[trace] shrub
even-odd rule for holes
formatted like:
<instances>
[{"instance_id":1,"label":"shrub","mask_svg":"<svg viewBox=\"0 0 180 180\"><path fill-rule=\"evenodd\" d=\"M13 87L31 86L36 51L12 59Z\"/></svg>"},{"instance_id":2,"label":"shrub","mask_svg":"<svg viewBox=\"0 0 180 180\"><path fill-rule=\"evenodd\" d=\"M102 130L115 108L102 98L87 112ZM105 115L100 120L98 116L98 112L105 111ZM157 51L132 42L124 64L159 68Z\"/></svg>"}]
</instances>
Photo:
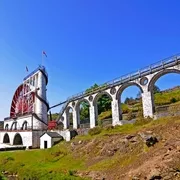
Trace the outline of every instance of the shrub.
<instances>
[{"instance_id":1,"label":"shrub","mask_svg":"<svg viewBox=\"0 0 180 180\"><path fill-rule=\"evenodd\" d=\"M170 102L173 103L177 102L176 98L172 98L171 97Z\"/></svg>"},{"instance_id":2,"label":"shrub","mask_svg":"<svg viewBox=\"0 0 180 180\"><path fill-rule=\"evenodd\" d=\"M75 176L73 175L77 172L73 170L69 170L68 173L69 176Z\"/></svg>"},{"instance_id":3,"label":"shrub","mask_svg":"<svg viewBox=\"0 0 180 180\"><path fill-rule=\"evenodd\" d=\"M89 130L88 133L88 134L92 136L95 135L100 134L102 130L102 128L97 126L98 127L95 127Z\"/></svg>"}]
</instances>

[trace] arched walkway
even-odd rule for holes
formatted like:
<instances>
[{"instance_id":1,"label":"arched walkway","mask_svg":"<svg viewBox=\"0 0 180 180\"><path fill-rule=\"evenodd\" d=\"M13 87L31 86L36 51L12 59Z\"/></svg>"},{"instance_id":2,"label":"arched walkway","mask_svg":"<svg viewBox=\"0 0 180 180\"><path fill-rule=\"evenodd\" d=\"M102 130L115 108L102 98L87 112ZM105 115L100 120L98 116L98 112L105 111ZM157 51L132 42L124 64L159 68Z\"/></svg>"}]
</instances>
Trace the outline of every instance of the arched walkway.
<instances>
[{"instance_id":1,"label":"arched walkway","mask_svg":"<svg viewBox=\"0 0 180 180\"><path fill-rule=\"evenodd\" d=\"M23 145L22 136L21 138L20 134L17 133L14 137L13 144L14 145Z\"/></svg>"},{"instance_id":2,"label":"arched walkway","mask_svg":"<svg viewBox=\"0 0 180 180\"><path fill-rule=\"evenodd\" d=\"M10 143L9 135L7 133L4 135L3 142L4 143Z\"/></svg>"},{"instance_id":3,"label":"arched walkway","mask_svg":"<svg viewBox=\"0 0 180 180\"><path fill-rule=\"evenodd\" d=\"M119 110L120 116L119 114L120 120L124 119L125 120L130 120L134 119L141 114L139 113L143 111L142 105L141 94L143 93L143 89L142 88L139 84L132 82L133 83L128 83L121 86L118 90L117 95L116 93L116 98L119 102L119 106L120 112ZM126 94L126 96L125 100L122 101L122 94L128 89L129 91L129 88L135 88L137 89L133 89L132 94ZM133 106L135 105L139 105L137 107ZM139 88L139 93L138 91Z\"/></svg>"},{"instance_id":4,"label":"arched walkway","mask_svg":"<svg viewBox=\"0 0 180 180\"><path fill-rule=\"evenodd\" d=\"M153 77L149 83L148 87L148 91L153 91L153 88L157 80L161 77L167 74L174 73L180 74L180 70L176 69L166 69L158 73Z\"/></svg>"},{"instance_id":5,"label":"arched walkway","mask_svg":"<svg viewBox=\"0 0 180 180\"><path fill-rule=\"evenodd\" d=\"M112 100L113 100L111 96L108 92L104 91L99 93L94 97L94 99L93 103L95 110L95 120L96 120L95 124L98 125L99 123L99 125L103 123L104 125L105 123L105 119L107 120L106 124L110 124L111 123L112 125ZM106 110L106 114L104 113Z\"/></svg>"},{"instance_id":6,"label":"arched walkway","mask_svg":"<svg viewBox=\"0 0 180 180\"><path fill-rule=\"evenodd\" d=\"M121 86L118 90L116 95L116 99L120 99L119 98L124 90L129 87L132 86L137 86L140 90L141 93L143 93L143 89L142 88L139 84L133 82L131 83L127 83Z\"/></svg>"},{"instance_id":7,"label":"arched walkway","mask_svg":"<svg viewBox=\"0 0 180 180\"><path fill-rule=\"evenodd\" d=\"M90 117L89 112L90 104L88 100L86 99L81 99L83 100L79 100L76 105L77 120L78 126L83 127L88 127L86 128L90 127Z\"/></svg>"},{"instance_id":8,"label":"arched walkway","mask_svg":"<svg viewBox=\"0 0 180 180\"><path fill-rule=\"evenodd\" d=\"M176 69L166 69L158 73L153 77L149 83L148 90L149 91L151 92L152 99L153 113L157 112L156 111L157 105L160 108L159 106L168 105L168 102L167 102L163 101L164 104L162 104L154 98L156 97L160 95L156 95L155 96L154 87L158 81L159 80L162 78L164 78L166 76L174 74L180 74L180 70ZM166 101L167 101L168 98L166 98ZM173 77L172 80L173 82ZM168 80L167 83L168 85ZM179 85L178 83L177 85ZM160 86L159 88L161 88ZM173 88L172 86L171 88Z\"/></svg>"}]
</instances>

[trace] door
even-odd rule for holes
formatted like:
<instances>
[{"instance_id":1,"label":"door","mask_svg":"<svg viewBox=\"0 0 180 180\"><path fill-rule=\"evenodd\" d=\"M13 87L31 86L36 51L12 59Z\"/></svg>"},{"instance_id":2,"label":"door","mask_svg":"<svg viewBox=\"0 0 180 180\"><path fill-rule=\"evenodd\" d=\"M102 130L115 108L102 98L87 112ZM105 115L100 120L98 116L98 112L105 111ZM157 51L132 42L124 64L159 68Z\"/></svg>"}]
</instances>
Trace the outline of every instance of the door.
<instances>
[{"instance_id":1,"label":"door","mask_svg":"<svg viewBox=\"0 0 180 180\"><path fill-rule=\"evenodd\" d=\"M44 141L44 149L48 148L47 147L47 141Z\"/></svg>"}]
</instances>

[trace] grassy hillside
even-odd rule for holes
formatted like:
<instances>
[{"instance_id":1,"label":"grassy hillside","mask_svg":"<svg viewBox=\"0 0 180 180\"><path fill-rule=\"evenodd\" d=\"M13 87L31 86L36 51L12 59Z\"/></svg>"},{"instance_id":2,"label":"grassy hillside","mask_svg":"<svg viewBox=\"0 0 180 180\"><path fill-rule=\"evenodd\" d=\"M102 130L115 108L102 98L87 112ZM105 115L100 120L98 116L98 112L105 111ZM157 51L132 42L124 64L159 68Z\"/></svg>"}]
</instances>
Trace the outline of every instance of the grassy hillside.
<instances>
[{"instance_id":1,"label":"grassy hillside","mask_svg":"<svg viewBox=\"0 0 180 180\"><path fill-rule=\"evenodd\" d=\"M180 100L180 89L176 89L178 90L174 90L170 92L162 92L155 94L155 104L158 105L164 105L171 104L177 102L179 102Z\"/></svg>"},{"instance_id":2,"label":"grassy hillside","mask_svg":"<svg viewBox=\"0 0 180 180\"><path fill-rule=\"evenodd\" d=\"M165 118L154 121L141 119L135 124L112 127L110 126L103 129L99 127L98 131L93 129L92 131L96 131L95 135L80 136L75 138L72 142L62 142L51 149L43 150L33 150L10 152L0 152L0 172L5 172L6 176L9 174L19 179L34 179L78 179L96 179L97 177L101 179L130 179L142 171L141 175L145 175L148 176L149 170L146 166L150 165L155 166L151 161L154 157L161 156L161 163L165 163L163 159L169 148L173 147L173 156L170 160L168 166L166 163L166 171L169 172L167 168L173 168L180 171L180 159L176 157L177 153L175 149L180 148L180 144L173 144L179 142L180 136L180 118L176 117L171 118ZM151 130L159 139L159 143L153 147L148 148L138 134L141 132L150 132ZM156 166L164 166L161 165L156 161Z\"/></svg>"}]
</instances>

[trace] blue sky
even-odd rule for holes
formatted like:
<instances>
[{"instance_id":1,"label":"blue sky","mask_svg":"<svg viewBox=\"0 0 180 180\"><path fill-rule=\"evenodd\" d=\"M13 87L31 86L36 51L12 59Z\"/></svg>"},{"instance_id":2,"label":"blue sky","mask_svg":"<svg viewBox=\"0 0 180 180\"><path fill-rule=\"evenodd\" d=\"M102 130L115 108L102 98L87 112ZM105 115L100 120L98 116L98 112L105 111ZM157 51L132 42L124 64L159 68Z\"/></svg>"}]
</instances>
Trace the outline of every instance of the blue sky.
<instances>
[{"instance_id":1,"label":"blue sky","mask_svg":"<svg viewBox=\"0 0 180 180\"><path fill-rule=\"evenodd\" d=\"M22 81L24 76L27 75L24 67L28 65L29 71L34 70L41 62L41 53L44 49L49 57L45 59L44 63L49 74L48 97L51 105L55 104L65 99L69 96L86 89L95 83L100 84L143 67L167 57L180 52L180 15L179 13L180 1L176 0L153 0L149 1L139 0L68 0L33 0L29 1L17 0L1 0L0 3L0 120L9 115L10 104L14 93L17 87ZM180 84L180 80L178 75L169 75L158 80L158 86L162 89L175 86ZM136 96L138 89L130 88L123 93L123 98L126 96Z\"/></svg>"}]
</instances>

